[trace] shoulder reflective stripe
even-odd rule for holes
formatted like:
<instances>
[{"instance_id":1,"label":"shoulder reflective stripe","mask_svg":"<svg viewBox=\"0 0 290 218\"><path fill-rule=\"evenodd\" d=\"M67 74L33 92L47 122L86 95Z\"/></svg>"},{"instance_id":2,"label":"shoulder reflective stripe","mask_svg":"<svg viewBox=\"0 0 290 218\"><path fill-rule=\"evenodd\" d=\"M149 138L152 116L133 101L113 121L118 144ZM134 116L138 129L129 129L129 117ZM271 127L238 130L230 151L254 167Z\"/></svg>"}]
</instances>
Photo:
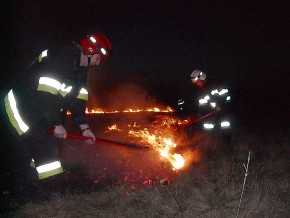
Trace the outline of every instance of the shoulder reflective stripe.
<instances>
[{"instance_id":1,"label":"shoulder reflective stripe","mask_svg":"<svg viewBox=\"0 0 290 218\"><path fill-rule=\"evenodd\" d=\"M4 98L6 111L7 112L9 119L13 127L15 128L19 135L21 135L26 132L29 128L22 119L18 111L17 106L16 100L15 100L12 89L11 89L5 99Z\"/></svg>"},{"instance_id":2,"label":"shoulder reflective stripe","mask_svg":"<svg viewBox=\"0 0 290 218\"><path fill-rule=\"evenodd\" d=\"M40 91L48 92L52 94L57 94L61 87L61 83L58 81L54 79L47 77L40 77L39 82L39 86L38 84L37 90Z\"/></svg>"},{"instance_id":3,"label":"shoulder reflective stripe","mask_svg":"<svg viewBox=\"0 0 290 218\"><path fill-rule=\"evenodd\" d=\"M49 50L46 50L42 52L38 57L38 61L40 62L43 60L41 59L47 56L47 51Z\"/></svg>"},{"instance_id":4,"label":"shoulder reflective stripe","mask_svg":"<svg viewBox=\"0 0 290 218\"><path fill-rule=\"evenodd\" d=\"M77 97L78 99L82 99L87 101L88 99L88 91L86 89L82 88L79 93Z\"/></svg>"},{"instance_id":5,"label":"shoulder reflective stripe","mask_svg":"<svg viewBox=\"0 0 290 218\"><path fill-rule=\"evenodd\" d=\"M64 97L71 91L72 87L73 86L70 86L66 87L66 84L62 83L61 86L59 93Z\"/></svg>"}]
</instances>

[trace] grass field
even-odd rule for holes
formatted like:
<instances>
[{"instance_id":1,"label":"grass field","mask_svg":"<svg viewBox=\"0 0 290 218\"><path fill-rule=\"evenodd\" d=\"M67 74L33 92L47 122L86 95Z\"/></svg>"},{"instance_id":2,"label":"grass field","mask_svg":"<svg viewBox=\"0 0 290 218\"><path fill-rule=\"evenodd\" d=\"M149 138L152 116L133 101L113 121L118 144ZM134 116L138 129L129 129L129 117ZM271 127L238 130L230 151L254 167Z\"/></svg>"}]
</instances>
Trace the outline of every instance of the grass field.
<instances>
[{"instance_id":1,"label":"grass field","mask_svg":"<svg viewBox=\"0 0 290 218\"><path fill-rule=\"evenodd\" d=\"M94 183L85 192L80 189L68 190L61 196L56 196L49 200L19 204L6 202L6 207L2 213L2 217L222 217L289 217L290 211L290 148L289 129L285 128L240 127L232 130L230 143L224 142L221 132L210 133L206 132L192 131L181 139L183 146L180 150L192 156L190 163L185 168L178 171L173 171L167 162L161 161L151 149L133 149L120 146L103 147L99 146L90 147L80 142L68 140L63 144L64 161L71 170L69 174L81 178L85 174L85 178Z\"/></svg>"}]
</instances>

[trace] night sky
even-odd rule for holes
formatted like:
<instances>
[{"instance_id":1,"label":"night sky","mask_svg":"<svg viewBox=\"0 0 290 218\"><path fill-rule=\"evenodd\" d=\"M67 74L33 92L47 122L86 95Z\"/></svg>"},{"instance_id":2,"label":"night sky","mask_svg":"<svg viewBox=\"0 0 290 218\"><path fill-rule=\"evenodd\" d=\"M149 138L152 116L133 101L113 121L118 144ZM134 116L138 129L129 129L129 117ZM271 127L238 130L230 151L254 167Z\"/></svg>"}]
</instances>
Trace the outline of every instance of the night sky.
<instances>
[{"instance_id":1,"label":"night sky","mask_svg":"<svg viewBox=\"0 0 290 218\"><path fill-rule=\"evenodd\" d=\"M182 88L182 81L188 78L193 69L199 69L229 83L233 92L234 100L233 104L238 117L250 123L266 123L280 121L289 126L290 122L288 112L290 96L289 80L290 66L289 62L290 28L290 1L185 1L181 0L171 1L149 1L119 1L115 0L105 1L66 1L62 0L36 1L24 1L5 1L1 3L1 63L2 87L9 87L11 75L29 65L40 52L50 47L67 43L93 31L104 32L113 43L113 54L103 65L94 70L95 74L93 82L103 78L105 84L114 86L118 83L132 82L165 103L171 104L174 98Z\"/></svg>"}]
</instances>

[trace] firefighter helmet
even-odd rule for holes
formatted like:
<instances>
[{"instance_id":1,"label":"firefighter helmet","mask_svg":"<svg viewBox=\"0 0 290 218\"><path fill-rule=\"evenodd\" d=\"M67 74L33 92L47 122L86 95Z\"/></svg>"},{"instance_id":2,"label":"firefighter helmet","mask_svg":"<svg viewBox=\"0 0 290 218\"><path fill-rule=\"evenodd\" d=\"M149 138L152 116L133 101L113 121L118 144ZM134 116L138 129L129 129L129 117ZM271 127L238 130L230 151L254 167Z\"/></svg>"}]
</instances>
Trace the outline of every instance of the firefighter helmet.
<instances>
[{"instance_id":1,"label":"firefighter helmet","mask_svg":"<svg viewBox=\"0 0 290 218\"><path fill-rule=\"evenodd\" d=\"M89 35L85 38L80 39L80 44L82 47L85 53L88 55L100 54L102 58L106 58L112 51L112 46L110 41L104 34L97 32Z\"/></svg>"},{"instance_id":2,"label":"firefighter helmet","mask_svg":"<svg viewBox=\"0 0 290 218\"><path fill-rule=\"evenodd\" d=\"M206 74L201 71L197 69L193 71L190 76L191 80L195 81L196 82L199 80L204 81L206 78Z\"/></svg>"}]
</instances>

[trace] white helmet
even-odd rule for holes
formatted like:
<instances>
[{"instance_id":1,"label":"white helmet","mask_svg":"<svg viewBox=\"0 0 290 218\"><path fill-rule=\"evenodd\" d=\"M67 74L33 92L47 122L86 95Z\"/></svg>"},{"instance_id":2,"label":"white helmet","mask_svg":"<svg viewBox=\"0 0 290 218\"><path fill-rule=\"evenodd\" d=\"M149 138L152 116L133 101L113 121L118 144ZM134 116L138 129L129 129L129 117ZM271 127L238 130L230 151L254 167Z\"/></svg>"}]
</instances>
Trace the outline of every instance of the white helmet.
<instances>
[{"instance_id":1,"label":"white helmet","mask_svg":"<svg viewBox=\"0 0 290 218\"><path fill-rule=\"evenodd\" d=\"M193 71L190 76L191 80L195 80L196 81L200 80L202 81L206 79L206 74L201 71L197 69Z\"/></svg>"}]
</instances>

